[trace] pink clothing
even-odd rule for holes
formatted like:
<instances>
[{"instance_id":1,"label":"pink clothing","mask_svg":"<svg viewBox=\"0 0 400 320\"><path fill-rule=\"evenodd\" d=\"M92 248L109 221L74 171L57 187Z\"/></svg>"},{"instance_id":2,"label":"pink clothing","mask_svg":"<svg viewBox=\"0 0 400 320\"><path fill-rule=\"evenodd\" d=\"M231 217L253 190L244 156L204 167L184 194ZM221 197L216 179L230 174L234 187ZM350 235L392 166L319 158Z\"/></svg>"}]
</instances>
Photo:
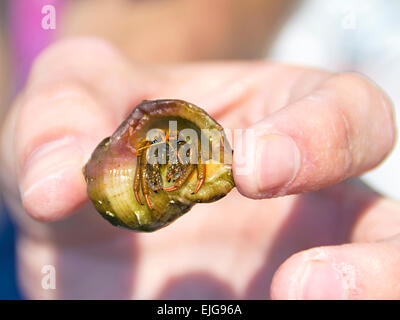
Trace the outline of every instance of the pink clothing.
<instances>
[{"instance_id":1,"label":"pink clothing","mask_svg":"<svg viewBox=\"0 0 400 320\"><path fill-rule=\"evenodd\" d=\"M9 6L8 10L10 39L13 58L14 68L16 76L16 90L19 90L24 84L34 58L47 46L55 39L57 31L57 26L60 21L61 6L65 2L62 0L13 0L8 2ZM49 29L47 30L42 28L42 19L46 16L46 12L42 14L42 8L47 5L54 6L56 14L56 29Z\"/></svg>"}]
</instances>

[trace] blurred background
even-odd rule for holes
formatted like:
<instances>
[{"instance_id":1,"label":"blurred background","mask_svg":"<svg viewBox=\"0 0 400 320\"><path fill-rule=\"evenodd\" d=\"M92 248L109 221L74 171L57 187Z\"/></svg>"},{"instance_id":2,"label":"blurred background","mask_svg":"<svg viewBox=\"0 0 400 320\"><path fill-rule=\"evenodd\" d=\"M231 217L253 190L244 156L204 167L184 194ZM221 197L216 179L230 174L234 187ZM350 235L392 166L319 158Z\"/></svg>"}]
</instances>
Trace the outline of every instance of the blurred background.
<instances>
[{"instance_id":1,"label":"blurred background","mask_svg":"<svg viewBox=\"0 0 400 320\"><path fill-rule=\"evenodd\" d=\"M289 0L285 1L269 0L97 0L0 0L0 109L2 118L12 100L23 86L33 60L43 49L58 38L75 35L95 35L111 41L133 60L139 62L174 62L213 59L268 59L323 68L333 71L358 71L369 77L385 90L398 107L400 100L400 83L398 79L400 72L400 0L336 0L332 1L308 0ZM23 297L18 289L15 248L16 229L5 206L1 204L0 221L0 299L19 299ZM392 153L383 164L363 177L366 182L385 195L400 199L400 148L398 142ZM45 16L55 13L54 26ZM397 111L396 122L400 123Z\"/></svg>"}]
</instances>

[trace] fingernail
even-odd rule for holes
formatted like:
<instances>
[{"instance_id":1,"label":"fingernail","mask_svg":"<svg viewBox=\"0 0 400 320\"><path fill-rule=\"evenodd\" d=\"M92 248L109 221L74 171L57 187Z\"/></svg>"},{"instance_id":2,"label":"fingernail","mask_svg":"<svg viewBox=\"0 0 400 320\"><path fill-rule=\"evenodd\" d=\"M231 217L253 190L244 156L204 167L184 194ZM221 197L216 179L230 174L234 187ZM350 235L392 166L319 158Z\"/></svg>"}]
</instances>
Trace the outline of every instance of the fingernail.
<instances>
[{"instance_id":1,"label":"fingernail","mask_svg":"<svg viewBox=\"0 0 400 320\"><path fill-rule=\"evenodd\" d=\"M260 174L258 177L258 184L260 193L265 193L272 190L283 188L291 183L296 177L300 164L300 154L297 146L293 139L285 135L271 134L262 138L257 145L257 152L260 156L258 166Z\"/></svg>"},{"instance_id":2,"label":"fingernail","mask_svg":"<svg viewBox=\"0 0 400 320\"><path fill-rule=\"evenodd\" d=\"M82 149L73 139L68 139L65 138L46 143L36 149L28 159L20 177L20 189L21 197L24 198L30 194L35 188L39 186L51 177L56 177L57 172L61 172L65 168L71 166L80 166L83 160Z\"/></svg>"},{"instance_id":3,"label":"fingernail","mask_svg":"<svg viewBox=\"0 0 400 320\"><path fill-rule=\"evenodd\" d=\"M310 300L337 300L346 298L346 290L342 279L339 273L328 263L321 261L311 261L306 268L301 283L300 294L300 298Z\"/></svg>"}]
</instances>

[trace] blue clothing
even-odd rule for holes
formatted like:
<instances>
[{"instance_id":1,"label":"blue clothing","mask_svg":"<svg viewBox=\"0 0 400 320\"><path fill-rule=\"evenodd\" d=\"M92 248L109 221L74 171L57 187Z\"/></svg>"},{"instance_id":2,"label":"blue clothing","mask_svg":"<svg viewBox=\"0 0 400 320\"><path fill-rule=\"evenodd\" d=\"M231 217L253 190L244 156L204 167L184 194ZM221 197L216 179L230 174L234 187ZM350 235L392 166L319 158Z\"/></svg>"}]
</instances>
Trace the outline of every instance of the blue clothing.
<instances>
[{"instance_id":1,"label":"blue clothing","mask_svg":"<svg viewBox=\"0 0 400 320\"><path fill-rule=\"evenodd\" d=\"M2 206L0 215L2 220L0 226L0 300L18 299L22 299L22 295L17 285L16 251L15 244L16 230L10 218L8 210Z\"/></svg>"}]
</instances>

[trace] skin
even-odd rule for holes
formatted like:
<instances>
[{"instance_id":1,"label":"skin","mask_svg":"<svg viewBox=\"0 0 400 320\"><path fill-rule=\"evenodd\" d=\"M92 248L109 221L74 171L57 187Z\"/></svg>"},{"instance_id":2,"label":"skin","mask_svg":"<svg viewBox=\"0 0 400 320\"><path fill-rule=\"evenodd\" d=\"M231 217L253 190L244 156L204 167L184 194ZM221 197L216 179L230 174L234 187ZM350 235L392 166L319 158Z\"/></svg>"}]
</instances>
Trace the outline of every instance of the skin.
<instances>
[{"instance_id":1,"label":"skin","mask_svg":"<svg viewBox=\"0 0 400 320\"><path fill-rule=\"evenodd\" d=\"M210 62L173 65L148 65L133 63L107 42L93 38L78 38L58 42L47 49L36 60L25 88L13 103L3 127L1 138L2 178L8 206L12 209L19 227L18 250L20 284L28 298L184 298L365 299L400 299L400 293L400 205L374 192L357 180L358 175L378 165L391 150L395 136L392 106L387 96L374 83L360 75L351 73L335 74L320 70L265 62ZM226 128L250 128L256 130L255 151L246 152L255 163L249 174L240 174L241 158L235 152L233 168L237 188L219 202L197 205L185 216L166 228L151 234L138 234L112 227L97 214L87 198L86 188L81 169L98 142L112 133L134 105L143 99L154 99L161 97L179 97L203 107ZM42 266L55 265L57 279L56 290L42 290ZM235 151L241 141L234 138Z\"/></svg>"},{"instance_id":2,"label":"skin","mask_svg":"<svg viewBox=\"0 0 400 320\"><path fill-rule=\"evenodd\" d=\"M63 13L62 23L57 30L62 37L71 36L93 35L108 40L135 61L143 63L154 62L160 63L189 61L203 59L236 59L240 58L251 59L262 57L288 14L293 10L297 1L251 0L218 0L161 0L86 0L68 2Z\"/></svg>"}]
</instances>

